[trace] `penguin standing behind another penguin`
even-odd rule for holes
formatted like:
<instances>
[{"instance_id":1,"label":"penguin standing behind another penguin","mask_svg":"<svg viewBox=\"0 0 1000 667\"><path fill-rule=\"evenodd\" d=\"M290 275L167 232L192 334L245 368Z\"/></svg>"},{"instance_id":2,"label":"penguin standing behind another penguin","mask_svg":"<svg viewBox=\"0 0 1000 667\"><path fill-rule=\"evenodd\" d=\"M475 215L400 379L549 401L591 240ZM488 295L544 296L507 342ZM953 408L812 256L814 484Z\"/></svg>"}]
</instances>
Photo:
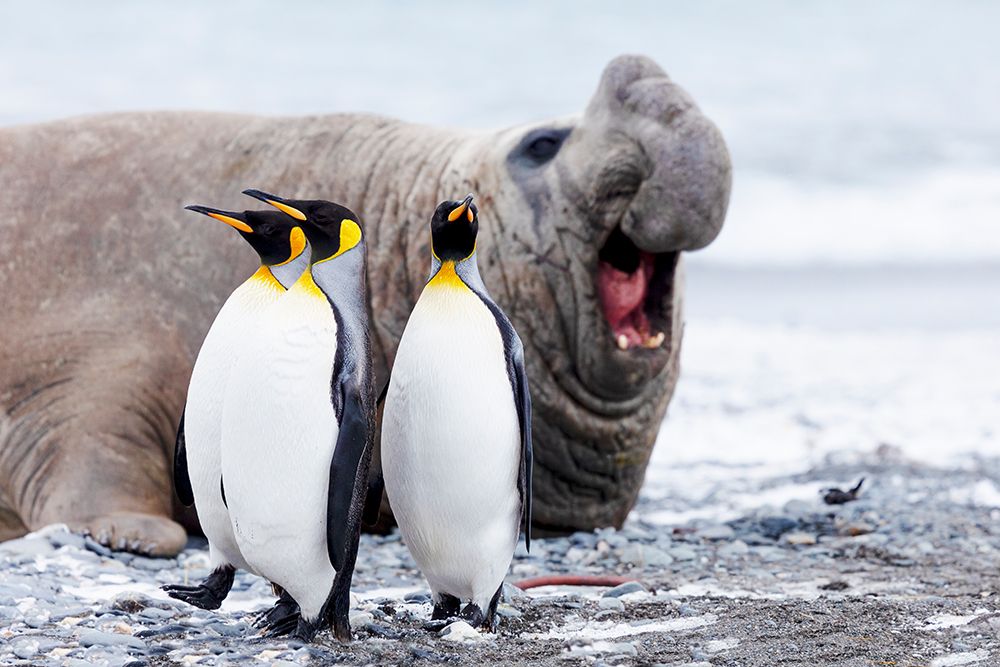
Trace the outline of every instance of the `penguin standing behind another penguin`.
<instances>
[{"instance_id":1,"label":"penguin standing behind another penguin","mask_svg":"<svg viewBox=\"0 0 1000 667\"><path fill-rule=\"evenodd\" d=\"M222 307L204 340L193 369L184 411L178 430L174 461L174 483L178 496L186 506L196 503L199 522L209 542L209 555L212 572L203 582L195 586L169 585L162 587L170 596L205 609L218 609L231 588L236 567L253 571L244 560L233 535L221 477L220 441L223 404L228 389L231 370L239 354L246 330L255 328L266 315L268 308L280 299L308 265L309 249L304 233L292 218L275 211L230 212L201 206L188 206L189 210L204 214L235 228L260 256L261 268L234 291Z\"/></svg>"},{"instance_id":2,"label":"penguin standing behind another penguin","mask_svg":"<svg viewBox=\"0 0 1000 667\"><path fill-rule=\"evenodd\" d=\"M381 439L381 456L385 489L405 542L431 588L434 605L432 620L442 622L457 615L472 625L495 629L497 601L518 539L519 526L523 526L526 544L530 548L531 467L531 408L521 342L505 314L490 297L479 274L476 255L478 212L470 194L464 201L446 201L438 206L431 220L432 271L430 277L411 314L399 344L385 398Z\"/></svg>"},{"instance_id":3,"label":"penguin standing behind another penguin","mask_svg":"<svg viewBox=\"0 0 1000 667\"><path fill-rule=\"evenodd\" d=\"M323 624L330 623L338 640L350 641L349 596L360 531L360 520L374 432L374 407L365 277L365 244L359 220L350 210L331 202L287 200L250 189L246 192L299 219L312 250L310 267L270 310L264 324L244 334L251 339L234 369L223 413L222 466L229 511L237 544L246 561L257 572L281 587L302 609L294 635L308 641Z\"/></svg>"}]
</instances>

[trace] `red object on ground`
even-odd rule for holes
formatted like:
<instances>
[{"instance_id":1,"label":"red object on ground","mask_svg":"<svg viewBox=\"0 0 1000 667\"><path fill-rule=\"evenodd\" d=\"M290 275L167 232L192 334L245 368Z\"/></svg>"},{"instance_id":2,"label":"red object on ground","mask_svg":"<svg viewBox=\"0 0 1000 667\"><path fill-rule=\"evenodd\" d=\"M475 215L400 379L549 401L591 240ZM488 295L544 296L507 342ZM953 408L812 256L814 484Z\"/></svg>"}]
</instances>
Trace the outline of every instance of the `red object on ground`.
<instances>
[{"instance_id":1,"label":"red object on ground","mask_svg":"<svg viewBox=\"0 0 1000 667\"><path fill-rule=\"evenodd\" d=\"M560 575L552 575L522 580L518 582L513 582L513 585L523 590L544 586L553 585L576 586L603 586L612 587L639 580L631 577L613 576Z\"/></svg>"}]
</instances>

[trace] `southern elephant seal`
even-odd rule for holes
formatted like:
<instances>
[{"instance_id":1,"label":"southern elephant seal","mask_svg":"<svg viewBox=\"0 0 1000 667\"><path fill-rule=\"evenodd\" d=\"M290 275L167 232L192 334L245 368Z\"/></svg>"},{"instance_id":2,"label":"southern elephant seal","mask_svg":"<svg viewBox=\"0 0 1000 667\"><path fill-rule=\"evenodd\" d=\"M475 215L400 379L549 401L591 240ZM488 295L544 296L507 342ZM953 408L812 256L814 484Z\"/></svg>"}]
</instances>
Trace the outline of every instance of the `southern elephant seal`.
<instances>
[{"instance_id":1,"label":"southern elephant seal","mask_svg":"<svg viewBox=\"0 0 1000 667\"><path fill-rule=\"evenodd\" d=\"M112 547L164 555L178 552L186 539L173 504L169 462L192 360L220 304L254 265L252 254L222 226L192 221L180 208L194 201L242 210L241 189L253 186L284 195L344 201L361 214L368 230L370 303L376 375L383 379L427 271L427 218L438 202L472 190L481 196L480 262L484 278L523 338L535 413L535 526L541 533L621 524L635 501L658 428L677 381L682 322L681 251L704 247L720 232L728 201L732 170L723 138L686 93L645 56L622 56L610 62L584 114L490 133L424 127L369 115L342 114L287 118L201 113L132 113L96 116L0 130L0 279L5 288L0 355L0 539L58 521L88 531Z\"/></svg>"}]
</instances>

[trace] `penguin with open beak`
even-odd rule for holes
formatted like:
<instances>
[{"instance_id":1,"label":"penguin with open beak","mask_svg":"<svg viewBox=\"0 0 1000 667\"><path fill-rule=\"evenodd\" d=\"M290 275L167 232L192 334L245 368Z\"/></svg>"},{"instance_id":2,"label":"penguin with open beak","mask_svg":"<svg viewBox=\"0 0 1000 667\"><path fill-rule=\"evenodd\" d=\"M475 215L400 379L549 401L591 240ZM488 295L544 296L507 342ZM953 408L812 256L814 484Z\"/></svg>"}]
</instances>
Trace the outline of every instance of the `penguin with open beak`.
<instances>
[{"instance_id":1,"label":"penguin with open beak","mask_svg":"<svg viewBox=\"0 0 1000 667\"><path fill-rule=\"evenodd\" d=\"M301 608L293 635L308 642L327 623L340 641L350 641L349 594L359 540L361 514L374 434L374 406L365 276L366 261L364 237L359 217L343 206L325 201L287 200L253 189L244 192L276 207L302 227L311 249L310 265L268 314L267 321L245 334L247 347L234 368L223 412L222 469L233 532L241 553L254 570L282 588Z\"/></svg>"},{"instance_id":2,"label":"penguin with open beak","mask_svg":"<svg viewBox=\"0 0 1000 667\"><path fill-rule=\"evenodd\" d=\"M434 605L431 627L437 627L455 616L493 631L497 624L496 607L521 527L530 548L532 448L531 441L531 408L522 343L506 315L491 298L477 268L478 211L471 194L461 201L445 201L438 206L431 219L431 274L409 318L398 347L385 396L381 438L381 456L385 491L407 546L430 586Z\"/></svg>"},{"instance_id":3,"label":"penguin with open beak","mask_svg":"<svg viewBox=\"0 0 1000 667\"><path fill-rule=\"evenodd\" d=\"M231 372L241 350L245 331L257 326L265 319L268 308L283 296L308 265L310 253L307 240L300 225L286 215L272 210L233 212L201 206L187 206L189 210L203 214L235 228L260 257L260 268L233 292L222 307L207 334L194 364L185 406L177 433L174 461L174 482L177 495L186 507L195 504L200 525L209 543L209 555L212 572L203 582L195 586L169 585L162 587L170 596L205 609L217 609L230 591L237 568L253 571L243 558L233 534L222 481L220 445L223 402L228 391Z\"/></svg>"}]
</instances>

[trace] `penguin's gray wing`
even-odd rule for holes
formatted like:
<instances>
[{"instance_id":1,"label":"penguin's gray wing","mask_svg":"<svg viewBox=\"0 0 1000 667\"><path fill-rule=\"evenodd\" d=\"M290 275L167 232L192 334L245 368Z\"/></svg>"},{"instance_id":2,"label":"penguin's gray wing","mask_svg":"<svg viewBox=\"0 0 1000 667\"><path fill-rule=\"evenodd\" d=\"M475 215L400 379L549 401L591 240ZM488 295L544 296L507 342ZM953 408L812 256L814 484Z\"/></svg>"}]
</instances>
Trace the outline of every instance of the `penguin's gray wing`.
<instances>
[{"instance_id":1,"label":"penguin's gray wing","mask_svg":"<svg viewBox=\"0 0 1000 667\"><path fill-rule=\"evenodd\" d=\"M348 549L357 541L353 539L360 529L361 508L355 505L355 491L358 481L359 467L368 443L369 429L361 393L353 381L348 379L337 383L341 399L340 404L341 410L339 431L331 464L329 480L327 516L327 541L328 553L332 566L339 572L343 567Z\"/></svg>"},{"instance_id":2,"label":"penguin's gray wing","mask_svg":"<svg viewBox=\"0 0 1000 667\"><path fill-rule=\"evenodd\" d=\"M186 455L186 445L184 431L184 412L183 410L177 430L173 466L173 474L175 491L184 506L189 507L193 505L194 501L193 492L189 476Z\"/></svg>"},{"instance_id":3,"label":"penguin's gray wing","mask_svg":"<svg viewBox=\"0 0 1000 667\"><path fill-rule=\"evenodd\" d=\"M532 472L533 458L531 428L531 402L524 362L523 345L507 316L493 300L484 291L470 286L492 313L499 329L503 341L508 373L518 417L521 439L521 455L518 482L518 489L522 505L522 525L524 533L526 550L530 550L531 509L532 501Z\"/></svg>"},{"instance_id":4,"label":"penguin's gray wing","mask_svg":"<svg viewBox=\"0 0 1000 667\"><path fill-rule=\"evenodd\" d=\"M531 402L523 356L523 347L515 332L514 337L516 342L509 360L514 395L519 421L521 440L521 457L519 473L519 492L522 503L522 520L526 550L530 551L531 529L532 477L533 455L531 428Z\"/></svg>"}]
</instances>

